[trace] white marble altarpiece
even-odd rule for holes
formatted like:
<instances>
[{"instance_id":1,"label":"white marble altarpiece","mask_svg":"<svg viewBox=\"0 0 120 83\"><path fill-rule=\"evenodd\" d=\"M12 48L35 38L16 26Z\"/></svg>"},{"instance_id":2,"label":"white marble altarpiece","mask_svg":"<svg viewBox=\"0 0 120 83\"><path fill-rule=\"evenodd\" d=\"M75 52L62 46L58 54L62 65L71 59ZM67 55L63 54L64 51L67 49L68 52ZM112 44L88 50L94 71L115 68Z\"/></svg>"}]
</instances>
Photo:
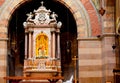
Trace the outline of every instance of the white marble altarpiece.
<instances>
[{"instance_id":1,"label":"white marble altarpiece","mask_svg":"<svg viewBox=\"0 0 120 83\"><path fill-rule=\"evenodd\" d=\"M61 55L60 50L60 30L62 23L57 21L56 18L58 17L56 13L55 15L55 12L51 12L50 8L48 11L46 8L43 4L43 2L41 2L41 6L36 10L33 11L26 15L28 16L26 20L23 24L25 29L25 52L24 69L24 76L32 76L47 75L51 75L51 76L60 74L61 68L60 59Z\"/></svg>"}]
</instances>

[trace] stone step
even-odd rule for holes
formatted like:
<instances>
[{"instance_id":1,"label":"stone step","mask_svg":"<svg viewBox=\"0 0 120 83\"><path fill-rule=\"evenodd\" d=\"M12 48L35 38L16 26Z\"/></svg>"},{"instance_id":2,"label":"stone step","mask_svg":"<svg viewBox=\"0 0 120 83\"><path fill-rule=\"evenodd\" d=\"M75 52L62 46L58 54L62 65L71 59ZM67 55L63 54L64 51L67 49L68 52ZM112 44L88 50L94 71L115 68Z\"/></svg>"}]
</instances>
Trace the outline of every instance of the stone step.
<instances>
[{"instance_id":1,"label":"stone step","mask_svg":"<svg viewBox=\"0 0 120 83\"><path fill-rule=\"evenodd\" d=\"M30 80L24 81L26 80L18 82L21 83L51 83L46 80Z\"/></svg>"}]
</instances>

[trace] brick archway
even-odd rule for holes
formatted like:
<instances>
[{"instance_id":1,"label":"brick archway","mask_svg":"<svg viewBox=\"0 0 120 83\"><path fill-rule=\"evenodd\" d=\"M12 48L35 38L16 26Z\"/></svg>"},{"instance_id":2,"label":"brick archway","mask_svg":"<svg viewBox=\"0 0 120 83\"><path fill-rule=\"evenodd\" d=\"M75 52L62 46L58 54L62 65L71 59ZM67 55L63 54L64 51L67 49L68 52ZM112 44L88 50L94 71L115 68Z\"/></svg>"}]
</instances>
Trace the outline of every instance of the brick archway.
<instances>
[{"instance_id":1,"label":"brick archway","mask_svg":"<svg viewBox=\"0 0 120 83\"><path fill-rule=\"evenodd\" d=\"M101 34L101 28L98 15L97 15L96 11L93 6L91 2L88 0L86 1L82 0L81 2L76 0L72 1L74 0L56 0L66 6L71 12L73 15L75 19L77 26L78 38L81 37L85 37L96 36L100 34ZM26 0L18 1L20 0L13 2L12 1L8 2L12 4L9 4L9 7L4 10L1 15L4 22L4 27L6 27L8 25L9 21L9 20L11 17L11 16L16 9L17 8L26 2L28 1ZM3 13L3 17L2 15Z\"/></svg>"},{"instance_id":2,"label":"brick archway","mask_svg":"<svg viewBox=\"0 0 120 83\"><path fill-rule=\"evenodd\" d=\"M93 6L90 1L90 0L85 1L83 0L81 2L77 0L56 0L66 6L71 12L73 15L75 19L77 26L77 33L78 33L77 35L78 39L81 38L87 37L96 36L102 33L101 32L100 22L99 22L97 14ZM1 47L3 50L3 54L1 54L5 57L2 57L3 63L4 61L4 67L3 66L3 65L0 65L1 68L7 68L5 67L7 67L6 62L7 58L6 60L7 50L7 44L6 40L8 40L7 36L8 34L8 28L7 28L9 24L9 20L11 19L12 15L16 9L26 2L30 0L18 0L14 1L10 0L12 1L6 1L1 7L2 10L5 10L1 12L0 17L1 18L0 21L0 28L1 26L0 30L1 38L2 43L6 46ZM3 76L6 76L6 70L3 71Z\"/></svg>"}]
</instances>

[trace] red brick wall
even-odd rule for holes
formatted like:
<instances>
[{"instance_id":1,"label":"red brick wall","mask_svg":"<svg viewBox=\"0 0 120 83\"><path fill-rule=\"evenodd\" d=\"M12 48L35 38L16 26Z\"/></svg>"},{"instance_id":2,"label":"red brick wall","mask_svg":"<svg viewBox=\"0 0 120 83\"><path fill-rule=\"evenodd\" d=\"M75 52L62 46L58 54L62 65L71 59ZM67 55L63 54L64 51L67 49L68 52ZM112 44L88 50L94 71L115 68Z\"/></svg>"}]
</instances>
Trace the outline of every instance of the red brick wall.
<instances>
[{"instance_id":1,"label":"red brick wall","mask_svg":"<svg viewBox=\"0 0 120 83\"><path fill-rule=\"evenodd\" d=\"M91 25L92 36L96 36L100 34L101 34L101 26L99 25L101 25L99 21L98 22L98 17L97 13L92 4L90 1L91 0L81 0L81 1L83 4L89 16Z\"/></svg>"}]
</instances>

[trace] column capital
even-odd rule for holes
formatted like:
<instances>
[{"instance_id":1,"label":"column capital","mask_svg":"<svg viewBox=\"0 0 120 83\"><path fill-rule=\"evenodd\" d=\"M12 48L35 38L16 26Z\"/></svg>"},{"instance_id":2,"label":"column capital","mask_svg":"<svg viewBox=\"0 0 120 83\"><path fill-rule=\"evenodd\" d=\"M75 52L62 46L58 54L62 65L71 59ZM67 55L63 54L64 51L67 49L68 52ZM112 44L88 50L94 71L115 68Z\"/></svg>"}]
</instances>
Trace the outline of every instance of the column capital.
<instances>
[{"instance_id":1,"label":"column capital","mask_svg":"<svg viewBox=\"0 0 120 83\"><path fill-rule=\"evenodd\" d=\"M51 28L50 31L54 33L55 31L56 33L56 29L55 28Z\"/></svg>"},{"instance_id":2,"label":"column capital","mask_svg":"<svg viewBox=\"0 0 120 83\"><path fill-rule=\"evenodd\" d=\"M0 41L8 41L10 39L8 38L0 38Z\"/></svg>"},{"instance_id":3,"label":"column capital","mask_svg":"<svg viewBox=\"0 0 120 83\"><path fill-rule=\"evenodd\" d=\"M29 30L28 33L33 33L34 31L33 30Z\"/></svg>"},{"instance_id":4,"label":"column capital","mask_svg":"<svg viewBox=\"0 0 120 83\"><path fill-rule=\"evenodd\" d=\"M31 33L34 31L33 28L28 28L28 32Z\"/></svg>"},{"instance_id":5,"label":"column capital","mask_svg":"<svg viewBox=\"0 0 120 83\"><path fill-rule=\"evenodd\" d=\"M60 29L56 29L56 33L60 34L58 33L60 33Z\"/></svg>"},{"instance_id":6,"label":"column capital","mask_svg":"<svg viewBox=\"0 0 120 83\"><path fill-rule=\"evenodd\" d=\"M25 33L28 33L28 29L25 29Z\"/></svg>"}]
</instances>

